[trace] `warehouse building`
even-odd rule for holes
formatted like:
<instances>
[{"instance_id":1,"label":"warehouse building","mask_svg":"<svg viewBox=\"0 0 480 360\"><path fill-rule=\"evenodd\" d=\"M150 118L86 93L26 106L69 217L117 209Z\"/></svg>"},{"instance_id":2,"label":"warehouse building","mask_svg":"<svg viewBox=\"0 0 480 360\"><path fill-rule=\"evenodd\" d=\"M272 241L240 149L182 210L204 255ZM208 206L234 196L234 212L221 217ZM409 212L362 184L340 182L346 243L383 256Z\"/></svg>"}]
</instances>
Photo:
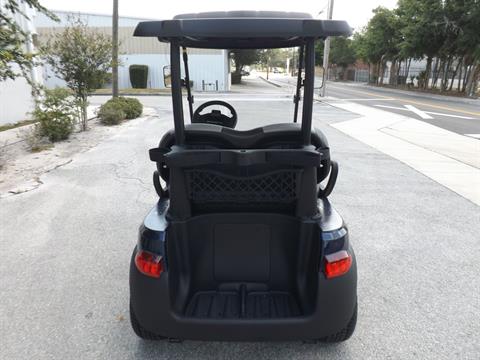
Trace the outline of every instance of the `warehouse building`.
<instances>
[{"instance_id":1,"label":"warehouse building","mask_svg":"<svg viewBox=\"0 0 480 360\"><path fill-rule=\"evenodd\" d=\"M132 88L129 73L129 65L148 65L148 73L147 88L163 88L169 83L165 81L169 71L169 48L167 44L159 42L156 38L145 38L133 37L133 31L138 22L151 19L144 19L129 17L119 17L119 58L120 62L119 71L119 88ZM230 89L228 50L188 49L190 77L193 82L193 91L226 91ZM96 31L111 35L112 31L112 17L108 15L85 13L77 13L62 11L53 11L61 21L57 22L40 13L34 20L39 42L45 41L49 36L60 31L75 19L79 19ZM44 66L44 83L46 87L64 86L63 80L59 79L48 66Z\"/></svg>"}]
</instances>

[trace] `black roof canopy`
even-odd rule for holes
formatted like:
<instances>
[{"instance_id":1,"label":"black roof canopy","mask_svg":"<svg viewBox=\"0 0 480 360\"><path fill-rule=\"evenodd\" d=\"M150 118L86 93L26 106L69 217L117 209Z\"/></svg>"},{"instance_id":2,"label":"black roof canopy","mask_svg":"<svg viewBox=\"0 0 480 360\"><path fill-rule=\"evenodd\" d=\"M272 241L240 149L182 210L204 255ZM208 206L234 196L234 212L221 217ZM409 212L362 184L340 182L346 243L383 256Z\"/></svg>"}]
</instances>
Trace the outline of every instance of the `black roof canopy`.
<instances>
[{"instance_id":1,"label":"black roof canopy","mask_svg":"<svg viewBox=\"0 0 480 360\"><path fill-rule=\"evenodd\" d=\"M351 35L351 29L346 21L330 20L318 20L305 13L280 12L272 11L233 11L229 12L211 12L177 15L171 20L139 22L133 36L156 37L163 42L177 42L180 46L200 48L232 49L251 48L271 48L292 47L304 44L307 38L321 39L331 36Z\"/></svg>"}]
</instances>

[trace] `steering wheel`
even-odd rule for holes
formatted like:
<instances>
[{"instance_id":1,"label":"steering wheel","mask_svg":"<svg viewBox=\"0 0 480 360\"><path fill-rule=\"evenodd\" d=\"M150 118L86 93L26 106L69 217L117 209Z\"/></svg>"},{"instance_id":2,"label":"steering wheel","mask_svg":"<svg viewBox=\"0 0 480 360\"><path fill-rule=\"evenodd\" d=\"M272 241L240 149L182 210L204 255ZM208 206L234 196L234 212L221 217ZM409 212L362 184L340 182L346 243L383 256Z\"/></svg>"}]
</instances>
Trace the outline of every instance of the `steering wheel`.
<instances>
[{"instance_id":1,"label":"steering wheel","mask_svg":"<svg viewBox=\"0 0 480 360\"><path fill-rule=\"evenodd\" d=\"M213 124L231 128L235 128L237 121L237 114L233 106L224 101L218 100L214 100L212 101L208 101L199 106L195 111L193 115L192 123L202 123ZM213 110L209 113L201 114L204 109L210 106L214 106L215 105L221 106L226 108L230 111L231 115L230 117L224 114L219 110Z\"/></svg>"}]
</instances>

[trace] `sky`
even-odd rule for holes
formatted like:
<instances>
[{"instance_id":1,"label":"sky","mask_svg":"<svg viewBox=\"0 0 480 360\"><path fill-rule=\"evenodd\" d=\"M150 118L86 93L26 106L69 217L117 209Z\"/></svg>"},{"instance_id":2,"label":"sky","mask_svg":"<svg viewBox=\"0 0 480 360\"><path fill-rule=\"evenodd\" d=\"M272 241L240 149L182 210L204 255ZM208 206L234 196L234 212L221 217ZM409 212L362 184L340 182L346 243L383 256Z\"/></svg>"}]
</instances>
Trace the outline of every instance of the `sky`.
<instances>
[{"instance_id":1,"label":"sky","mask_svg":"<svg viewBox=\"0 0 480 360\"><path fill-rule=\"evenodd\" d=\"M318 18L325 18L327 11L327 0L296 0L292 1L270 0L239 0L235 1L219 0L185 0L169 1L161 0L119 0L119 15L155 19L168 19L177 14L193 12L235 10L266 10L307 12ZM372 10L378 6L384 6L388 8L394 8L398 0L335 0L333 14L333 19L347 20L349 24L357 30L365 26L372 15ZM41 4L52 10L67 10L105 14L110 14L112 9L112 0L86 0L76 1L54 0L40 0Z\"/></svg>"}]
</instances>

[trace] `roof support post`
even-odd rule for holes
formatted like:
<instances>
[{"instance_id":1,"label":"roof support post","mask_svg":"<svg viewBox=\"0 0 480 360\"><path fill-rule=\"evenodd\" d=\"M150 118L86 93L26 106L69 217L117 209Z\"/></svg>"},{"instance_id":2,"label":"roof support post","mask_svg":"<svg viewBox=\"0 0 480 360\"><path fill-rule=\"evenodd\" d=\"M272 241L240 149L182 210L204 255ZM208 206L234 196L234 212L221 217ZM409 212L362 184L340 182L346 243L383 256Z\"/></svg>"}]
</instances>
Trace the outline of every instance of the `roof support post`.
<instances>
[{"instance_id":1,"label":"roof support post","mask_svg":"<svg viewBox=\"0 0 480 360\"><path fill-rule=\"evenodd\" d=\"M183 58L185 73L185 84L187 91L187 98L189 106L189 108L190 120L193 121L193 107L194 99L191 93L190 80L189 70L188 63L188 56L186 47L183 47L182 50L183 54Z\"/></svg>"},{"instance_id":2,"label":"roof support post","mask_svg":"<svg viewBox=\"0 0 480 360\"><path fill-rule=\"evenodd\" d=\"M302 131L302 137L303 145L310 145L311 141L312 114L313 106L314 83L315 79L315 53L314 48L315 42L314 38L309 38L306 43L305 50L305 68L304 91L303 104L302 119L302 123L301 127Z\"/></svg>"},{"instance_id":3,"label":"roof support post","mask_svg":"<svg viewBox=\"0 0 480 360\"><path fill-rule=\"evenodd\" d=\"M181 78L180 55L180 48L178 42L172 40L170 48L171 83L174 124L176 145L180 146L184 145L185 139L183 108L182 99Z\"/></svg>"},{"instance_id":4,"label":"roof support post","mask_svg":"<svg viewBox=\"0 0 480 360\"><path fill-rule=\"evenodd\" d=\"M294 96L294 123L297 123L299 102L301 97L302 78L302 74L304 51L304 46L300 46L299 48L298 69L297 79L296 92Z\"/></svg>"}]
</instances>

